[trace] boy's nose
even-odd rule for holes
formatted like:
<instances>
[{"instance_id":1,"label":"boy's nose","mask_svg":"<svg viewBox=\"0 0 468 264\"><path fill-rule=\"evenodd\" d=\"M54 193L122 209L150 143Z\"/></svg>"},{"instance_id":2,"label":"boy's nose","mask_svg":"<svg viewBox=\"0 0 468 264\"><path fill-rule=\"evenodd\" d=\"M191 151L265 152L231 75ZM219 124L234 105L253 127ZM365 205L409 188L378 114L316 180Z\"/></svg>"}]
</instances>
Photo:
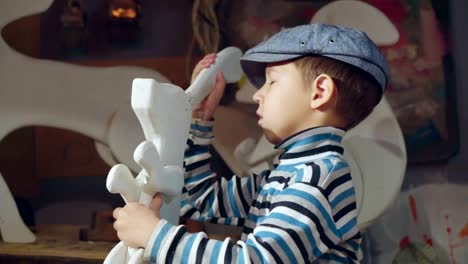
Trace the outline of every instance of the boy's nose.
<instances>
[{"instance_id":1,"label":"boy's nose","mask_svg":"<svg viewBox=\"0 0 468 264\"><path fill-rule=\"evenodd\" d=\"M254 102L255 101L257 104L258 102L258 97L257 93L258 95L258 90L253 94L252 98Z\"/></svg>"},{"instance_id":2,"label":"boy's nose","mask_svg":"<svg viewBox=\"0 0 468 264\"><path fill-rule=\"evenodd\" d=\"M256 103L260 103L260 96L261 98L260 94L261 88L259 89L253 94L252 98Z\"/></svg>"}]
</instances>

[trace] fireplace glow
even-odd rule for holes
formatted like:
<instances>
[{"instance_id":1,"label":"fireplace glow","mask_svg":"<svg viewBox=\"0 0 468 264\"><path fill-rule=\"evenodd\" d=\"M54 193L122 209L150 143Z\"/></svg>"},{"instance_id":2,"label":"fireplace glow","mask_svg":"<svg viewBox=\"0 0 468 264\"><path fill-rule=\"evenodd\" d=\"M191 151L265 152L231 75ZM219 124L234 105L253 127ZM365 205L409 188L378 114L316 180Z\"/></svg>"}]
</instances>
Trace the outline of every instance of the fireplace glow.
<instances>
[{"instance_id":1,"label":"fireplace glow","mask_svg":"<svg viewBox=\"0 0 468 264\"><path fill-rule=\"evenodd\" d=\"M130 0L109 0L109 15L112 20L123 21L121 20L126 21L130 20L130 21L138 19L138 17L140 13L141 6L139 2L140 1Z\"/></svg>"}]
</instances>

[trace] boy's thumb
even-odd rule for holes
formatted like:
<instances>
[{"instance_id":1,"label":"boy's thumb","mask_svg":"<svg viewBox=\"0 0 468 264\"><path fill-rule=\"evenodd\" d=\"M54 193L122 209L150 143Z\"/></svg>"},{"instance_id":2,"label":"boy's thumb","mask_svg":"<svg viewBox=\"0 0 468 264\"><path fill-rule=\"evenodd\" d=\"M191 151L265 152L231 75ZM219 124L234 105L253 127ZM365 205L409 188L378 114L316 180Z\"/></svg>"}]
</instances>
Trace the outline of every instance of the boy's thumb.
<instances>
[{"instance_id":1,"label":"boy's thumb","mask_svg":"<svg viewBox=\"0 0 468 264\"><path fill-rule=\"evenodd\" d=\"M162 205L162 201L161 194L159 193L157 193L152 200L149 205L149 208L154 211L159 212L160 209Z\"/></svg>"}]
</instances>

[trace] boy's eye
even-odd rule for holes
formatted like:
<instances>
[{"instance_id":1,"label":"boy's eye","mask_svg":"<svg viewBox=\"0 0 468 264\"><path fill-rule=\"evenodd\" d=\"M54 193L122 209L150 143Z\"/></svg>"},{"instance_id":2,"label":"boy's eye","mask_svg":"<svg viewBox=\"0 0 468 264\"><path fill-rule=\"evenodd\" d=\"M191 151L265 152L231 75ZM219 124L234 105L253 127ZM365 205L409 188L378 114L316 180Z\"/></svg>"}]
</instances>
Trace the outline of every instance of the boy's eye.
<instances>
[{"instance_id":1,"label":"boy's eye","mask_svg":"<svg viewBox=\"0 0 468 264\"><path fill-rule=\"evenodd\" d=\"M274 84L276 81L270 81L270 85Z\"/></svg>"}]
</instances>

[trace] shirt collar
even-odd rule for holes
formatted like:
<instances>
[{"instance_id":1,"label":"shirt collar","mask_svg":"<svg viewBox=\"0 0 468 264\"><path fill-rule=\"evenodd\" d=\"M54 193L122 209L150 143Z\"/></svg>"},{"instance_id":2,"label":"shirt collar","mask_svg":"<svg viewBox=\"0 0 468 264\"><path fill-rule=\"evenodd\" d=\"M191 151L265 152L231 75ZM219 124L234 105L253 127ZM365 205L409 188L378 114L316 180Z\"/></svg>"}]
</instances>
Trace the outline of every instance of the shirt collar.
<instances>
[{"instance_id":1,"label":"shirt collar","mask_svg":"<svg viewBox=\"0 0 468 264\"><path fill-rule=\"evenodd\" d=\"M317 127L306 129L294 134L287 138L281 143L275 146L275 149L280 149L284 150L284 153L293 152L301 152L317 148L322 146L331 145L336 145L341 147L342 138L343 138L346 132L345 130L339 128L328 126L321 127Z\"/></svg>"}]
</instances>

